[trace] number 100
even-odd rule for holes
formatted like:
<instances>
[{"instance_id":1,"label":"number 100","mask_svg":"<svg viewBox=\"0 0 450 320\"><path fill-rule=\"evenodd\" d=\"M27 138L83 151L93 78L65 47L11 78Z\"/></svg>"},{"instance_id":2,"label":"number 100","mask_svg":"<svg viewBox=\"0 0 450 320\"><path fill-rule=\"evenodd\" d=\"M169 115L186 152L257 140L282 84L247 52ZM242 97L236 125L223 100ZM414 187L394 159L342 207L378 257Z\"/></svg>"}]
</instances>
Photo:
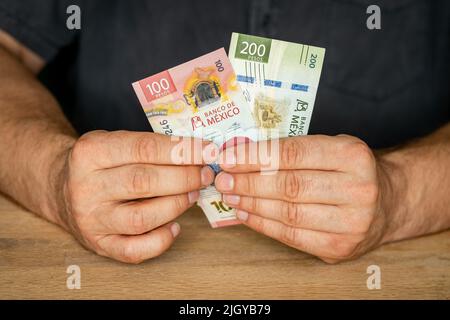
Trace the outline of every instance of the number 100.
<instances>
[{"instance_id":1,"label":"number 100","mask_svg":"<svg viewBox=\"0 0 450 320\"><path fill-rule=\"evenodd\" d=\"M161 93L161 91L165 91L169 90L170 86L169 81L165 78L163 78L158 81L155 81L150 84L147 84L146 87L150 92L152 96L153 95Z\"/></svg>"}]
</instances>

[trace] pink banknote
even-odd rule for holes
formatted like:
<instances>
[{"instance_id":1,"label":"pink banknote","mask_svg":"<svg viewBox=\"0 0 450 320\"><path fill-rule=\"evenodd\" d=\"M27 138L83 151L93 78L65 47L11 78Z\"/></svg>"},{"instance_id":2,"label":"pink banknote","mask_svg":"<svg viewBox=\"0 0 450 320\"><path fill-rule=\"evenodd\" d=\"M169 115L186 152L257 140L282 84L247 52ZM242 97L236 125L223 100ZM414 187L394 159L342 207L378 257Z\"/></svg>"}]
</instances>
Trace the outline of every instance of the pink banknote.
<instances>
[{"instance_id":1,"label":"pink banknote","mask_svg":"<svg viewBox=\"0 0 450 320\"><path fill-rule=\"evenodd\" d=\"M245 98L236 80L236 76L224 49L222 48L185 63L133 83L133 87L152 127L154 132L168 135L196 137L212 141L221 149L231 141L252 139L252 130L255 126L248 102ZM216 190L213 185L200 191L200 198L198 202L213 227L220 227L239 223L235 216L235 210L225 205L222 201L221 195Z\"/></svg>"}]
</instances>

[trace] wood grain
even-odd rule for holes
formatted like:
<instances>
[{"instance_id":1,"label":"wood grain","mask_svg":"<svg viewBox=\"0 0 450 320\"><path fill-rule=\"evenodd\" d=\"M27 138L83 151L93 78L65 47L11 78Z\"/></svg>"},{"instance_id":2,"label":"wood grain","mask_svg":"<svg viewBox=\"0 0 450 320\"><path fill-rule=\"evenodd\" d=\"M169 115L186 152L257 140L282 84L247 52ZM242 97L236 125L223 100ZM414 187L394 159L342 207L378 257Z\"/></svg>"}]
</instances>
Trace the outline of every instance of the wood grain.
<instances>
[{"instance_id":1,"label":"wood grain","mask_svg":"<svg viewBox=\"0 0 450 320\"><path fill-rule=\"evenodd\" d=\"M0 195L0 299L88 299L92 298L111 299L301 299L393 298L450 299L450 231L434 235L387 245L376 250L357 260L334 265L328 265L313 257L290 248L241 226L213 230L209 226L206 219L198 208L190 209L179 221L182 227L182 233L172 248L162 256L139 265L128 265L98 256L84 249L68 234L58 227L38 218ZM69 290L66 286L66 268L73 263L81 267L81 290ZM381 269L382 288L378 290L368 290L366 285L368 265L377 264Z\"/></svg>"}]
</instances>

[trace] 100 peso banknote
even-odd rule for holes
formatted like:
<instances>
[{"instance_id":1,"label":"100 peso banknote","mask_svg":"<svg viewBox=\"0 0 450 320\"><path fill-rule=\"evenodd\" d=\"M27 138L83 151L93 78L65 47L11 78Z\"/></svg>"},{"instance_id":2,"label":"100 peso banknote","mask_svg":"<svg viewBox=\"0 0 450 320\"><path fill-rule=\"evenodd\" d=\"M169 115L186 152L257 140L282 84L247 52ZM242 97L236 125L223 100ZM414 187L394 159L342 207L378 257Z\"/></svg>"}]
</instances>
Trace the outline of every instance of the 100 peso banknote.
<instances>
[{"instance_id":1,"label":"100 peso banknote","mask_svg":"<svg viewBox=\"0 0 450 320\"><path fill-rule=\"evenodd\" d=\"M250 139L254 125L250 109L236 80L236 75L223 48L210 53L132 84L154 132L169 135L191 137L196 137L212 141L221 149L233 143L237 137L241 137L245 140ZM220 227L239 223L235 215L235 210L225 205L222 201L221 195L212 185L200 191L198 203L206 215L212 227Z\"/></svg>"},{"instance_id":2,"label":"100 peso banknote","mask_svg":"<svg viewBox=\"0 0 450 320\"><path fill-rule=\"evenodd\" d=\"M229 57L237 76L237 80L240 84L246 98L250 104L255 122L260 131L260 136L269 140L275 132L277 137L282 137L306 135L308 131L320 78L325 52L324 48L236 33L233 32L229 52Z\"/></svg>"}]
</instances>

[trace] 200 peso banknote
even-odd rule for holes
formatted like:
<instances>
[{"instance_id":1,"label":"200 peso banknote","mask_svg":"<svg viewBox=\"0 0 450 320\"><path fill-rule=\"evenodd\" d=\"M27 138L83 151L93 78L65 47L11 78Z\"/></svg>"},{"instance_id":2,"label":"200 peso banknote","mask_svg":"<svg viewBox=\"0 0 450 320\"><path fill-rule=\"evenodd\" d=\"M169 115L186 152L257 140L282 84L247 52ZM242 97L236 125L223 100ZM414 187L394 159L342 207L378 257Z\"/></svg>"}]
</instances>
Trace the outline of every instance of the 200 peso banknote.
<instances>
[{"instance_id":1,"label":"200 peso banknote","mask_svg":"<svg viewBox=\"0 0 450 320\"><path fill-rule=\"evenodd\" d=\"M237 80L251 106L254 120L260 131L259 137L270 139L274 132L280 137L296 136L307 134L312 115L316 95L318 88L325 52L324 48L236 33L233 32L229 52L229 57L237 76Z\"/></svg>"},{"instance_id":2,"label":"200 peso banknote","mask_svg":"<svg viewBox=\"0 0 450 320\"><path fill-rule=\"evenodd\" d=\"M249 106L236 80L236 75L223 48L205 55L132 84L154 132L168 135L196 137L212 141L221 149L240 137L244 139L251 139L252 131L254 124ZM212 227L220 227L239 223L235 215L235 210L225 205L222 201L221 195L212 185L201 191L198 204L204 211Z\"/></svg>"}]
</instances>

